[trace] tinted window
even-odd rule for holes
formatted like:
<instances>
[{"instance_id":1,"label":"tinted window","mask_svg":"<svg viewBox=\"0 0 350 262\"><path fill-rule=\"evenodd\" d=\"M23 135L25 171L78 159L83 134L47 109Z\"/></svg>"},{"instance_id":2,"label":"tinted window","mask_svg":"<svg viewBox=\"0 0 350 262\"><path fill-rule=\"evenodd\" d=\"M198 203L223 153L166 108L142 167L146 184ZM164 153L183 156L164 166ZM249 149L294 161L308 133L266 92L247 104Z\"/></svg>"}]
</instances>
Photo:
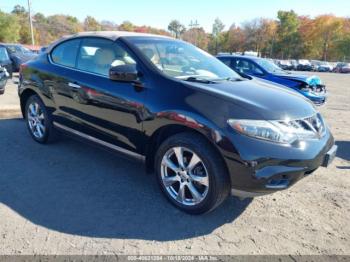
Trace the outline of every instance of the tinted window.
<instances>
[{"instance_id":1,"label":"tinted window","mask_svg":"<svg viewBox=\"0 0 350 262\"><path fill-rule=\"evenodd\" d=\"M231 58L224 57L220 57L219 60L225 64L230 67L231 65Z\"/></svg>"},{"instance_id":2,"label":"tinted window","mask_svg":"<svg viewBox=\"0 0 350 262\"><path fill-rule=\"evenodd\" d=\"M257 63L264 69L268 72L271 73L282 73L286 72L274 63L268 60L264 59L258 59L260 60L256 60L256 64Z\"/></svg>"},{"instance_id":3,"label":"tinted window","mask_svg":"<svg viewBox=\"0 0 350 262\"><path fill-rule=\"evenodd\" d=\"M54 49L51 54L52 61L55 63L66 66L70 67L74 67L78 50L79 49L80 39L75 39L68 41L64 42L56 47Z\"/></svg>"},{"instance_id":4,"label":"tinted window","mask_svg":"<svg viewBox=\"0 0 350 262\"><path fill-rule=\"evenodd\" d=\"M109 70L111 66L115 66L129 64L137 64L134 60L124 48L117 43L113 42L109 40L96 38L87 38L82 41L78 56L77 65L78 69L90 72L107 76L109 75Z\"/></svg>"}]
</instances>

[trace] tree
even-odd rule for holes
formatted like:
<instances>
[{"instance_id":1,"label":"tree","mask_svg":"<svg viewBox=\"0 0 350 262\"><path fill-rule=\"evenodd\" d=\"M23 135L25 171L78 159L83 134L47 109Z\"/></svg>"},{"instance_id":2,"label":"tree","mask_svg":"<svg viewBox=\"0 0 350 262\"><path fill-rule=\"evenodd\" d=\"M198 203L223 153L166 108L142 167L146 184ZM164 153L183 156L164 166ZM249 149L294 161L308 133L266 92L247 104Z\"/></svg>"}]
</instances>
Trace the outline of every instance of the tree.
<instances>
[{"instance_id":1,"label":"tree","mask_svg":"<svg viewBox=\"0 0 350 262\"><path fill-rule=\"evenodd\" d=\"M84 21L84 30L89 31L100 31L102 28L99 22L94 18L90 16L87 16Z\"/></svg>"},{"instance_id":2,"label":"tree","mask_svg":"<svg viewBox=\"0 0 350 262\"><path fill-rule=\"evenodd\" d=\"M134 31L135 26L130 22L129 21L125 21L119 26L119 30L124 31L132 31L130 32Z\"/></svg>"},{"instance_id":3,"label":"tree","mask_svg":"<svg viewBox=\"0 0 350 262\"><path fill-rule=\"evenodd\" d=\"M15 5L11 13L17 15L24 15L22 14L26 15L27 14L26 10L23 6L19 5Z\"/></svg>"},{"instance_id":4,"label":"tree","mask_svg":"<svg viewBox=\"0 0 350 262\"><path fill-rule=\"evenodd\" d=\"M186 30L185 26L181 24L178 20L173 20L169 23L168 28L168 29L175 37L176 38L180 38L181 36Z\"/></svg>"},{"instance_id":5,"label":"tree","mask_svg":"<svg viewBox=\"0 0 350 262\"><path fill-rule=\"evenodd\" d=\"M227 40L226 40L224 48L229 52L241 52L245 51L246 36L244 32L241 28L236 26L233 24L227 33Z\"/></svg>"},{"instance_id":6,"label":"tree","mask_svg":"<svg viewBox=\"0 0 350 262\"><path fill-rule=\"evenodd\" d=\"M321 58L326 61L329 57L328 58L329 51L334 45L336 41L340 38L341 31L343 26L343 20L332 15L322 15L315 18L313 30L310 37L314 37L315 45L318 46L322 53Z\"/></svg>"},{"instance_id":7,"label":"tree","mask_svg":"<svg viewBox=\"0 0 350 262\"><path fill-rule=\"evenodd\" d=\"M1 11L0 12L0 42L16 42L18 41L20 37L19 32L20 29L20 25L16 16L14 15L8 14Z\"/></svg>"},{"instance_id":8,"label":"tree","mask_svg":"<svg viewBox=\"0 0 350 262\"><path fill-rule=\"evenodd\" d=\"M104 31L113 31L118 29L118 25L111 21L103 20L103 22L102 20L100 24L101 26L101 30Z\"/></svg>"},{"instance_id":9,"label":"tree","mask_svg":"<svg viewBox=\"0 0 350 262\"><path fill-rule=\"evenodd\" d=\"M300 36L298 31L299 25L299 20L297 14L292 10L290 11L278 11L278 18L277 39L278 37L277 44L277 48L280 54L280 58L292 58L290 57L297 58L299 55L300 49L298 48L300 43Z\"/></svg>"},{"instance_id":10,"label":"tree","mask_svg":"<svg viewBox=\"0 0 350 262\"><path fill-rule=\"evenodd\" d=\"M215 40L215 52L217 55L218 51L218 48L220 35L223 30L225 26L219 18L216 18L213 25L212 29L212 33L213 37Z\"/></svg>"},{"instance_id":11,"label":"tree","mask_svg":"<svg viewBox=\"0 0 350 262\"><path fill-rule=\"evenodd\" d=\"M204 50L208 50L208 41L209 43L208 35L207 35L202 27L198 28L193 28L189 30L186 31L183 35L183 40L184 40L191 43Z\"/></svg>"}]
</instances>

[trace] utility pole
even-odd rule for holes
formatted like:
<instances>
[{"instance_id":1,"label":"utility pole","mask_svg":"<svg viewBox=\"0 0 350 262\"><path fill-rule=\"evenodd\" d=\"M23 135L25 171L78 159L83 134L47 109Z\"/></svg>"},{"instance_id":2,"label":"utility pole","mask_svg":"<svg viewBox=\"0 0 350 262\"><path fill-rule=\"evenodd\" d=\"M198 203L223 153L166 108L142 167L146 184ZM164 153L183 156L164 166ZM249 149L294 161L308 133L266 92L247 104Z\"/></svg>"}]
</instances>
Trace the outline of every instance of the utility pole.
<instances>
[{"instance_id":1,"label":"utility pole","mask_svg":"<svg viewBox=\"0 0 350 262\"><path fill-rule=\"evenodd\" d=\"M195 46L196 44L197 46L197 38L196 34L194 34L195 32L191 29L194 29L198 27L199 25L197 21L198 20L192 21L192 19L189 25L189 27L191 31L191 38L195 41L193 41Z\"/></svg>"},{"instance_id":2,"label":"utility pole","mask_svg":"<svg viewBox=\"0 0 350 262\"><path fill-rule=\"evenodd\" d=\"M31 34L32 45L34 46L35 44L34 38L33 27L32 19L31 8L31 0L28 0L28 7L29 19Z\"/></svg>"}]
</instances>

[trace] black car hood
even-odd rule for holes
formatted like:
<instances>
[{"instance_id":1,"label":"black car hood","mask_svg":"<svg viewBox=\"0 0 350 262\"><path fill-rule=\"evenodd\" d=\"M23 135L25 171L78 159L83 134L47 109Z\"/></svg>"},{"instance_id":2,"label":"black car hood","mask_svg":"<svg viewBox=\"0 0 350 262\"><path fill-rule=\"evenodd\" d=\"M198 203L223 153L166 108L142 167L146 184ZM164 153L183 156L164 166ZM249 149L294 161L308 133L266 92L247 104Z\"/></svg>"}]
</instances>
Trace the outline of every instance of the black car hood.
<instances>
[{"instance_id":1,"label":"black car hood","mask_svg":"<svg viewBox=\"0 0 350 262\"><path fill-rule=\"evenodd\" d=\"M255 114L257 118L262 118L268 120L279 120L288 118L293 119L298 119L308 117L316 113L316 111L312 104L301 95L295 92L284 89L269 83L253 80L245 80L236 82L228 81L224 81L211 84L199 83L191 83L191 85L211 93L222 96L225 99Z\"/></svg>"}]
</instances>

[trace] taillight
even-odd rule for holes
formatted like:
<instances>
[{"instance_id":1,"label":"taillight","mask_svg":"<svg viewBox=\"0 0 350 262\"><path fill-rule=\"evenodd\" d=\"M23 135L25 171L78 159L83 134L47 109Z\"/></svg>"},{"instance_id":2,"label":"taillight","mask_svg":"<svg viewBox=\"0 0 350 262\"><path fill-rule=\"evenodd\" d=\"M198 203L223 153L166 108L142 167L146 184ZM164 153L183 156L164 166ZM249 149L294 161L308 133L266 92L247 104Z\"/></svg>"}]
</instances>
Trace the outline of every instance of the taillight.
<instances>
[{"instance_id":1,"label":"taillight","mask_svg":"<svg viewBox=\"0 0 350 262\"><path fill-rule=\"evenodd\" d=\"M21 74L23 70L27 68L27 65L25 64L21 64L19 70L20 75Z\"/></svg>"}]
</instances>

